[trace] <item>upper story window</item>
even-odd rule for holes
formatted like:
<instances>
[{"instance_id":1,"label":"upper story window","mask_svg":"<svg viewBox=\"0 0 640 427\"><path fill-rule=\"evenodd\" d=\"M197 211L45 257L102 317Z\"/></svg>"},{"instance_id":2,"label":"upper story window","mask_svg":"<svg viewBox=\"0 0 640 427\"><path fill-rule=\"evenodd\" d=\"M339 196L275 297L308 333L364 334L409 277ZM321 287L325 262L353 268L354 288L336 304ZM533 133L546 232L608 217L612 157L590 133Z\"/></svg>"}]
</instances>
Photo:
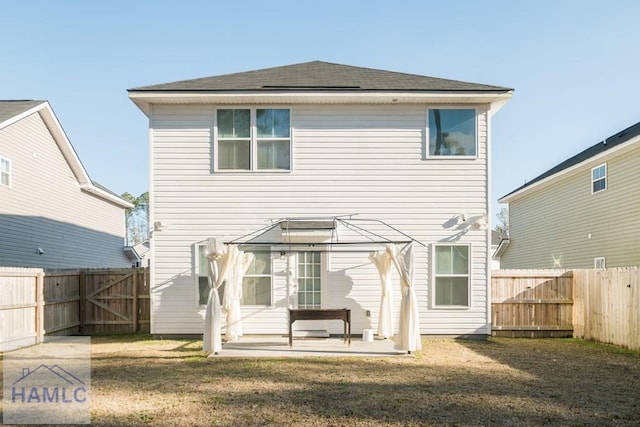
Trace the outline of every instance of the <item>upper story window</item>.
<instances>
[{"instance_id":1,"label":"upper story window","mask_svg":"<svg viewBox=\"0 0 640 427\"><path fill-rule=\"evenodd\" d=\"M477 150L476 109L429 109L428 114L428 157L476 157Z\"/></svg>"},{"instance_id":2,"label":"upper story window","mask_svg":"<svg viewBox=\"0 0 640 427\"><path fill-rule=\"evenodd\" d=\"M470 272L469 259L470 247L467 245L435 245L434 256L434 299L436 307L469 307L470 283Z\"/></svg>"},{"instance_id":3,"label":"upper story window","mask_svg":"<svg viewBox=\"0 0 640 427\"><path fill-rule=\"evenodd\" d=\"M11 161L5 158L0 157L0 185L11 187Z\"/></svg>"},{"instance_id":4,"label":"upper story window","mask_svg":"<svg viewBox=\"0 0 640 427\"><path fill-rule=\"evenodd\" d=\"M594 259L594 269L602 269L606 268L606 262L604 257L597 257L595 258Z\"/></svg>"},{"instance_id":5,"label":"upper story window","mask_svg":"<svg viewBox=\"0 0 640 427\"><path fill-rule=\"evenodd\" d=\"M607 186L606 180L607 180L606 173L607 175L606 164L601 165L596 167L592 169L591 173L592 189L592 194L600 191L606 190Z\"/></svg>"},{"instance_id":6,"label":"upper story window","mask_svg":"<svg viewBox=\"0 0 640 427\"><path fill-rule=\"evenodd\" d=\"M216 116L217 138L217 170L234 171L252 171L259 170L274 171L291 170L291 140L290 109L218 109Z\"/></svg>"}]
</instances>

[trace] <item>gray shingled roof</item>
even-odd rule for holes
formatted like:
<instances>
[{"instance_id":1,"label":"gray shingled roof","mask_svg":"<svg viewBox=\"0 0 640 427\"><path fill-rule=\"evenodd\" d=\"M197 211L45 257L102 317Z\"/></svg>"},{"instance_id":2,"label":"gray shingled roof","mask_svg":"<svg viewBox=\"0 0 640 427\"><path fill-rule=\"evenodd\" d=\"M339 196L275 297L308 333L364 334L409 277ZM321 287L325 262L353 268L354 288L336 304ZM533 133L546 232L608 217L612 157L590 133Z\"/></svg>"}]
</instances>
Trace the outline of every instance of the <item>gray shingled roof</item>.
<instances>
[{"instance_id":1,"label":"gray shingled roof","mask_svg":"<svg viewBox=\"0 0 640 427\"><path fill-rule=\"evenodd\" d=\"M0 100L0 123L10 119L46 101L36 100Z\"/></svg>"},{"instance_id":2,"label":"gray shingled roof","mask_svg":"<svg viewBox=\"0 0 640 427\"><path fill-rule=\"evenodd\" d=\"M581 152L557 165L518 188L502 197L502 199L522 190L542 180L587 160L628 141L636 136L640 135L640 122L635 124L615 134Z\"/></svg>"},{"instance_id":3,"label":"gray shingled roof","mask_svg":"<svg viewBox=\"0 0 640 427\"><path fill-rule=\"evenodd\" d=\"M508 88L395 72L337 64L318 61L309 62L251 71L160 84L129 89L129 91L175 91L179 92L194 91L211 91L215 92L236 91L344 91L417 91L440 92L507 92L513 90Z\"/></svg>"}]
</instances>

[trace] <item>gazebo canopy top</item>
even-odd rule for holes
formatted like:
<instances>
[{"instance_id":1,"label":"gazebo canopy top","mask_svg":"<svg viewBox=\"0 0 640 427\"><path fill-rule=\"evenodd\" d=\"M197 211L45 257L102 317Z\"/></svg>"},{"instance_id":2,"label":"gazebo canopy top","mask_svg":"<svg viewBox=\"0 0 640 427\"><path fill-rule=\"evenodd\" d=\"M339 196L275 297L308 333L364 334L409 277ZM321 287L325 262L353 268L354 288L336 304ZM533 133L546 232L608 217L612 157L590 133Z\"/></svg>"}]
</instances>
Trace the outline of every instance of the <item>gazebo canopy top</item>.
<instances>
[{"instance_id":1,"label":"gazebo canopy top","mask_svg":"<svg viewBox=\"0 0 640 427\"><path fill-rule=\"evenodd\" d=\"M408 244L414 241L424 247L424 244L381 220L354 218L352 214L347 216L283 218L271 221L269 225L224 243L245 247L249 246L256 247L257 251L280 252L300 251L313 249L328 252L368 252L372 250L372 246L382 246L390 244Z\"/></svg>"}]
</instances>

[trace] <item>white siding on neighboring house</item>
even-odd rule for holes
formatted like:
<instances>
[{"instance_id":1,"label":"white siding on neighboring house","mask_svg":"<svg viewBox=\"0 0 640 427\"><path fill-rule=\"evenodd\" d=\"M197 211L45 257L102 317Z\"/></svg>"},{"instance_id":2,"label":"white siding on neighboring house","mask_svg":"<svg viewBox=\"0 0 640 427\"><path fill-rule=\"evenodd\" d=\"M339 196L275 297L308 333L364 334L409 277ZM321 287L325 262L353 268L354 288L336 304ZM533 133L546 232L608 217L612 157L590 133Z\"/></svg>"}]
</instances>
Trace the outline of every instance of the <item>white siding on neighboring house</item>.
<instances>
[{"instance_id":1,"label":"white siding on neighboring house","mask_svg":"<svg viewBox=\"0 0 640 427\"><path fill-rule=\"evenodd\" d=\"M510 226L510 244L500 259L503 268L594 268L594 258L605 257L607 267L640 265L640 144L636 142L623 150L586 162L576 169L509 202ZM604 163L607 165L607 190L591 193L591 169Z\"/></svg>"},{"instance_id":2,"label":"white siding on neighboring house","mask_svg":"<svg viewBox=\"0 0 640 427\"><path fill-rule=\"evenodd\" d=\"M153 221L165 222L166 230L155 232L153 240L154 264L152 292L152 334L202 334L204 309L197 304L195 270L195 245L212 236L238 237L268 224L268 220L293 217L357 214L361 218L381 219L428 246L415 246L415 287L419 305L422 334L490 334L487 313L488 232L456 224L454 218L461 213L473 219L488 214L487 189L487 111L478 106L478 159L424 159L427 106L375 106L293 105L291 109L293 171L284 173L266 172L212 172L214 106L155 106L151 115ZM327 303L333 306L347 304L353 311L354 333L376 326L380 289L377 272L364 253L334 254L329 254ZM450 241L469 244L471 257L471 303L468 309L434 309L431 302L432 292L429 260L433 244ZM244 333L282 333L286 331L286 261L274 258L274 307L243 308ZM396 308L400 301L397 278L394 274ZM333 332L340 333L342 325L335 322Z\"/></svg>"},{"instance_id":3,"label":"white siding on neighboring house","mask_svg":"<svg viewBox=\"0 0 640 427\"><path fill-rule=\"evenodd\" d=\"M81 190L77 180L47 127L37 112L0 130L0 155L12 159L12 182L10 188L0 186L0 266L15 266L51 268L84 267L128 267L130 263L123 252L124 236L124 208ZM38 248L43 250L42 254L37 253Z\"/></svg>"}]
</instances>

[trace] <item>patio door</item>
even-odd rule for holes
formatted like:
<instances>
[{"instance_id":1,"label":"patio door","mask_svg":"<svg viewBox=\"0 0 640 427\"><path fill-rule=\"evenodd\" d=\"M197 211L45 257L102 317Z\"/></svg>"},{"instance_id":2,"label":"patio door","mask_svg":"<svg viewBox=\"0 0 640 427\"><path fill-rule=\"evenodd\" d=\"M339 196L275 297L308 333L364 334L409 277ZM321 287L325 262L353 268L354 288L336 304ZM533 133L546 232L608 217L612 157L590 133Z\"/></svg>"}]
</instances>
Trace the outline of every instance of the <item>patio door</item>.
<instances>
[{"instance_id":1,"label":"patio door","mask_svg":"<svg viewBox=\"0 0 640 427\"><path fill-rule=\"evenodd\" d=\"M306 251L297 253L297 280L294 300L298 309L316 309L324 307L325 291L326 263L325 259L326 255L317 251ZM300 332L304 331L311 336L316 335L325 336L327 333L327 321L296 321L294 324L294 330Z\"/></svg>"}]
</instances>

